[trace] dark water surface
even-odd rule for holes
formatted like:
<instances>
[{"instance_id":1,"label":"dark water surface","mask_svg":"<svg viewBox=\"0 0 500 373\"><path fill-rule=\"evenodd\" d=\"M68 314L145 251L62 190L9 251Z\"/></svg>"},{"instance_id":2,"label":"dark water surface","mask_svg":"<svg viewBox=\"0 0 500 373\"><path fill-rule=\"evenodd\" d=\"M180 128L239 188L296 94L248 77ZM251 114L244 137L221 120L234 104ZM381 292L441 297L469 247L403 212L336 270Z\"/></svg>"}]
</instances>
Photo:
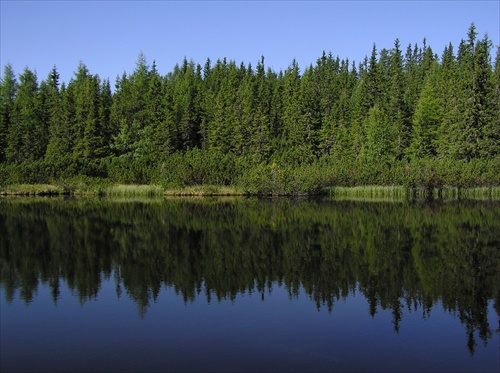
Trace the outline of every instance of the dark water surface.
<instances>
[{"instance_id":1,"label":"dark water surface","mask_svg":"<svg viewBox=\"0 0 500 373\"><path fill-rule=\"evenodd\" d=\"M496 202L398 203L242 199L171 199L134 201L97 199L0 199L0 367L2 371L390 371L500 371L500 204Z\"/></svg>"}]
</instances>

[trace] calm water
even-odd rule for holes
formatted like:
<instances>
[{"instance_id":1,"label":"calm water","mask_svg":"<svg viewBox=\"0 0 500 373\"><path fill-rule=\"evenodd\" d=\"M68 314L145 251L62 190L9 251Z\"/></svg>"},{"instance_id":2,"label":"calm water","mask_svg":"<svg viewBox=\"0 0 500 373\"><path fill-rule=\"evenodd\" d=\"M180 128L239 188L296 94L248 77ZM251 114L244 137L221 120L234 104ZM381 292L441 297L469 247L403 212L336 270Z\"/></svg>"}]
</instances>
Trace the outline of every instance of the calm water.
<instances>
[{"instance_id":1,"label":"calm water","mask_svg":"<svg viewBox=\"0 0 500 373\"><path fill-rule=\"evenodd\" d=\"M134 201L94 199L0 199L0 367L2 371L313 371L499 371L500 360L500 204L491 202L397 203L239 199L175 199Z\"/></svg>"}]
</instances>

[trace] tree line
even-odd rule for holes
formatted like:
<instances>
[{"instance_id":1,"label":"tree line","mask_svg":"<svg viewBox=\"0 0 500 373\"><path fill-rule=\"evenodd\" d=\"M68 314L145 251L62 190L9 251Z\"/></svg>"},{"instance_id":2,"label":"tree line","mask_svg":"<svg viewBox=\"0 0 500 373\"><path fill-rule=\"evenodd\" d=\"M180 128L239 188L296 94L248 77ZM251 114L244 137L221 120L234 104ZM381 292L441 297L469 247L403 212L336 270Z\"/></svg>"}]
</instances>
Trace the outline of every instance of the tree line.
<instances>
[{"instance_id":1,"label":"tree line","mask_svg":"<svg viewBox=\"0 0 500 373\"><path fill-rule=\"evenodd\" d=\"M213 63L209 58L202 66L186 59L165 76L160 75L154 61L150 67L143 53L139 55L134 72L117 77L113 90L109 81L91 73L82 62L68 84L61 82L56 66L40 84L36 72L26 68L17 78L10 64L6 65L1 83L0 120L0 179L3 184L51 182L81 176L127 183L155 183L167 185L238 184L257 192L269 189L281 192L312 191L328 185L398 184L411 186L432 185L499 185L500 179L500 52L492 63L492 43L487 34L479 40L473 23L456 51L450 42L440 57L424 41L422 46L408 44L405 52L396 38L393 48L378 50L374 44L371 54L359 64L325 53L302 71L295 59L286 70L277 72L265 67L264 56L253 66L220 59Z\"/></svg>"}]
</instances>

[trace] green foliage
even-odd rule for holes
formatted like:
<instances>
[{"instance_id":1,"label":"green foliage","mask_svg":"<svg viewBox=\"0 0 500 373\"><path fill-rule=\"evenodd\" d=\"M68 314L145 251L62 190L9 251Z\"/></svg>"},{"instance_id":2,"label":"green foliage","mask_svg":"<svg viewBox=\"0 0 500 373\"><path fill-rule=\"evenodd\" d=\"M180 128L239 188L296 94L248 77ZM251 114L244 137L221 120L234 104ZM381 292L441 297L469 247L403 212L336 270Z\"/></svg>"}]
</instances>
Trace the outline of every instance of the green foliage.
<instances>
[{"instance_id":1,"label":"green foliage","mask_svg":"<svg viewBox=\"0 0 500 373\"><path fill-rule=\"evenodd\" d=\"M445 48L440 61L424 40L423 47L409 45L404 56L397 38L392 49L377 50L374 44L370 57L357 66L326 53L302 71L295 60L283 71L266 70L263 56L254 67L225 60L207 61L203 67L185 59L164 77L160 75L154 62L150 68L142 52L138 57L135 71L117 78L113 93L108 80L102 80L81 62L69 84L60 83L56 67L39 85L35 73L26 68L17 81L11 66L7 64L1 86L0 119L0 162L4 176L2 182L41 182L77 176L95 177L126 184L156 183L179 186L239 184L263 194L292 194L315 193L324 186L397 185L413 187L496 185L498 179L497 158L500 153L500 93L499 52L492 67L490 58L491 42L486 36L478 41L473 24L455 55L451 44Z\"/></svg>"}]
</instances>

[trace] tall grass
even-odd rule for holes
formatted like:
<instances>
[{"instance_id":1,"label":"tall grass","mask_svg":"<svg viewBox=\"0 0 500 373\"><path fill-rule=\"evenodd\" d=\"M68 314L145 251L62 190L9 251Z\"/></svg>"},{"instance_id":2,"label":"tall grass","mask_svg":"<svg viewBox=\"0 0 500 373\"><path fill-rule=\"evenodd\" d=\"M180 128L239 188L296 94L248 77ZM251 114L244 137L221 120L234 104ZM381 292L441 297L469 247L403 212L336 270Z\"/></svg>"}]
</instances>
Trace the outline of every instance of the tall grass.
<instances>
[{"instance_id":1,"label":"tall grass","mask_svg":"<svg viewBox=\"0 0 500 373\"><path fill-rule=\"evenodd\" d=\"M47 184L15 184L2 187L0 187L0 195L6 195L29 196L33 196L37 195L39 196L50 195L54 195L69 194L63 187Z\"/></svg>"},{"instance_id":2,"label":"tall grass","mask_svg":"<svg viewBox=\"0 0 500 373\"><path fill-rule=\"evenodd\" d=\"M99 194L104 196L115 197L134 197L143 196L150 197L161 196L164 194L164 190L162 187L155 185L114 185L105 188L100 191Z\"/></svg>"},{"instance_id":3,"label":"tall grass","mask_svg":"<svg viewBox=\"0 0 500 373\"><path fill-rule=\"evenodd\" d=\"M327 192L331 197L340 198L348 198L352 197L356 198L395 199L397 200L409 198L409 189L402 186L356 186L354 187L333 187L327 188Z\"/></svg>"},{"instance_id":4,"label":"tall grass","mask_svg":"<svg viewBox=\"0 0 500 373\"><path fill-rule=\"evenodd\" d=\"M235 187L224 186L208 185L201 185L199 186L188 186L181 188L170 188L165 190L164 194L168 196L242 196L247 194L243 189Z\"/></svg>"},{"instance_id":5,"label":"tall grass","mask_svg":"<svg viewBox=\"0 0 500 373\"><path fill-rule=\"evenodd\" d=\"M464 188L445 186L441 188L408 188L401 186L358 186L354 187L331 187L326 189L327 194L331 197L341 199L360 199L383 200L425 199L460 200L464 199L487 200L500 200L500 187L486 187Z\"/></svg>"},{"instance_id":6,"label":"tall grass","mask_svg":"<svg viewBox=\"0 0 500 373\"><path fill-rule=\"evenodd\" d=\"M477 187L475 188L469 188L459 189L458 194L460 199L493 199L497 200L500 199L500 187Z\"/></svg>"}]
</instances>

